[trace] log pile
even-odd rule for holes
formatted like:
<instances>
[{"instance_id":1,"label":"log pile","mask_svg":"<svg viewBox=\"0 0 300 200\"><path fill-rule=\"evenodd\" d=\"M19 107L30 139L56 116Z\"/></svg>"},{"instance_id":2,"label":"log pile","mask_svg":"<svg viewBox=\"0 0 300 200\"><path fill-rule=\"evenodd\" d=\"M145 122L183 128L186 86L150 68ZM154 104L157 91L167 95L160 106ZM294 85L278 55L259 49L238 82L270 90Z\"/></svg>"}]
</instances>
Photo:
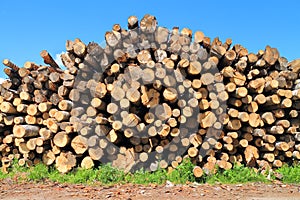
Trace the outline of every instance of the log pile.
<instances>
[{"instance_id":1,"label":"log pile","mask_svg":"<svg viewBox=\"0 0 300 200\"><path fill-rule=\"evenodd\" d=\"M290 164L300 159L300 134L299 130L300 92L300 60L289 61L285 58L280 56L278 50L269 46L255 54L238 44L232 44L231 38L223 42L216 38L212 39L206 36L200 30L194 33L189 29L175 27L171 30L157 26L156 17L146 14L140 21L134 16L128 17L128 29L123 29L117 24L105 34L106 46L102 47L93 41L85 45L80 39L66 41L66 52L60 56L66 69L61 69L48 52L44 50L40 54L46 65L38 65L32 62L26 62L22 68L6 59L2 63L7 67L3 70L9 78L0 85L0 155L3 170L6 170L15 158L19 164L29 166L41 162L47 165L54 165L60 172L65 173L77 166L89 168L109 161L116 167L130 171L142 168L153 171L159 168L175 169L185 157L189 157L196 166L193 171L195 177L201 177L205 173L214 173L216 165L222 169L230 169L235 163L257 168L278 168L285 163Z\"/></svg>"}]
</instances>

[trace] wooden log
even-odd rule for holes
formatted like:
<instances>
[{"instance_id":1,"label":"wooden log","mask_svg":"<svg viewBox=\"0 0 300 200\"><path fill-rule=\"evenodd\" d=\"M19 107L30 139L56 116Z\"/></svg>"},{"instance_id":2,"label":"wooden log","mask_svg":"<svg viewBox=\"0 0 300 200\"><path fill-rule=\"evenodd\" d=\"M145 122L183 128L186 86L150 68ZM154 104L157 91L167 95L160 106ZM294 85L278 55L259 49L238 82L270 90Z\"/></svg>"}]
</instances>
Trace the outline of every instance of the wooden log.
<instances>
[{"instance_id":1,"label":"wooden log","mask_svg":"<svg viewBox=\"0 0 300 200\"><path fill-rule=\"evenodd\" d=\"M80 39L76 38L73 44L73 51L78 57L83 58L85 55L87 50L86 46Z\"/></svg>"},{"instance_id":2,"label":"wooden log","mask_svg":"<svg viewBox=\"0 0 300 200\"><path fill-rule=\"evenodd\" d=\"M237 56L240 57L240 58L248 55L248 50L246 48L239 44L235 44L237 45L234 45L232 49L236 52Z\"/></svg>"},{"instance_id":3,"label":"wooden log","mask_svg":"<svg viewBox=\"0 0 300 200\"><path fill-rule=\"evenodd\" d=\"M206 112L202 114L201 112L199 118L200 122L200 126L203 128L207 128L210 127L215 123L217 119L214 113L210 111L206 111Z\"/></svg>"},{"instance_id":4,"label":"wooden log","mask_svg":"<svg viewBox=\"0 0 300 200\"><path fill-rule=\"evenodd\" d=\"M6 135L3 139L2 142L5 144L9 144L13 143L14 137L14 135L12 134L8 134L10 135Z\"/></svg>"},{"instance_id":5,"label":"wooden log","mask_svg":"<svg viewBox=\"0 0 300 200\"><path fill-rule=\"evenodd\" d=\"M239 145L244 148L246 148L248 145L248 141L249 140L243 139L239 141Z\"/></svg>"},{"instance_id":6,"label":"wooden log","mask_svg":"<svg viewBox=\"0 0 300 200\"><path fill-rule=\"evenodd\" d=\"M33 137L38 135L39 133L40 128L38 126L28 125L15 125L13 128L13 135L18 138L29 137Z\"/></svg>"},{"instance_id":7,"label":"wooden log","mask_svg":"<svg viewBox=\"0 0 300 200\"><path fill-rule=\"evenodd\" d=\"M87 151L88 147L87 140L85 137L79 135L77 136L73 139L72 138L71 145L72 147L76 153L77 154L82 154Z\"/></svg>"},{"instance_id":8,"label":"wooden log","mask_svg":"<svg viewBox=\"0 0 300 200\"><path fill-rule=\"evenodd\" d=\"M90 148L88 148L88 152L89 156L93 159L91 160L99 161L102 157L104 154L103 149L102 151L103 147L102 145L100 149L100 147L95 147L97 146Z\"/></svg>"},{"instance_id":9,"label":"wooden log","mask_svg":"<svg viewBox=\"0 0 300 200\"><path fill-rule=\"evenodd\" d=\"M193 169L193 173L195 177L199 178L203 176L203 171L201 167L197 166L196 165Z\"/></svg>"},{"instance_id":10,"label":"wooden log","mask_svg":"<svg viewBox=\"0 0 300 200\"><path fill-rule=\"evenodd\" d=\"M42 160L44 164L48 166L52 165L55 161L56 157L54 153L50 150L49 150L47 151L46 151L43 153Z\"/></svg>"},{"instance_id":11,"label":"wooden log","mask_svg":"<svg viewBox=\"0 0 300 200\"><path fill-rule=\"evenodd\" d=\"M258 103L255 102L255 101L251 101L253 102L250 102L249 106L248 104L247 107L248 112L255 113L258 111L259 107L258 108Z\"/></svg>"},{"instance_id":12,"label":"wooden log","mask_svg":"<svg viewBox=\"0 0 300 200\"><path fill-rule=\"evenodd\" d=\"M276 137L272 135L264 135L262 138L265 142L270 143L274 143L276 141Z\"/></svg>"},{"instance_id":13,"label":"wooden log","mask_svg":"<svg viewBox=\"0 0 300 200\"><path fill-rule=\"evenodd\" d=\"M244 152L245 156L245 160L247 164L247 166L255 166L256 164L256 159L260 158L259 157L258 149L254 146L250 145L248 145L245 150Z\"/></svg>"},{"instance_id":14,"label":"wooden log","mask_svg":"<svg viewBox=\"0 0 300 200\"><path fill-rule=\"evenodd\" d=\"M66 111L57 111L54 116L55 119L59 122L65 121L69 119L70 115L70 113Z\"/></svg>"},{"instance_id":15,"label":"wooden log","mask_svg":"<svg viewBox=\"0 0 300 200\"><path fill-rule=\"evenodd\" d=\"M53 142L56 146L61 147L66 147L67 145L68 143L69 145L70 139L67 133L65 132L59 132L55 134L53 138Z\"/></svg>"},{"instance_id":16,"label":"wooden log","mask_svg":"<svg viewBox=\"0 0 300 200\"><path fill-rule=\"evenodd\" d=\"M276 126L269 127L268 126L267 131L272 134L283 134L284 132L284 128L283 127L279 125L274 125Z\"/></svg>"},{"instance_id":17,"label":"wooden log","mask_svg":"<svg viewBox=\"0 0 300 200\"><path fill-rule=\"evenodd\" d=\"M32 116L36 116L36 115L40 114L38 110L38 106L35 104L30 104L27 108L27 114Z\"/></svg>"},{"instance_id":18,"label":"wooden log","mask_svg":"<svg viewBox=\"0 0 300 200\"><path fill-rule=\"evenodd\" d=\"M258 127L260 124L261 119L259 114L254 113L250 113L249 118L249 125L252 127Z\"/></svg>"},{"instance_id":19,"label":"wooden log","mask_svg":"<svg viewBox=\"0 0 300 200\"><path fill-rule=\"evenodd\" d=\"M52 132L55 133L57 133L59 129L59 127L56 120L52 118L48 118L45 123L46 123L47 128Z\"/></svg>"},{"instance_id":20,"label":"wooden log","mask_svg":"<svg viewBox=\"0 0 300 200\"><path fill-rule=\"evenodd\" d=\"M0 108L1 112L11 114L15 114L17 112L15 107L9 102L5 102L5 101L1 103Z\"/></svg>"},{"instance_id":21,"label":"wooden log","mask_svg":"<svg viewBox=\"0 0 300 200\"><path fill-rule=\"evenodd\" d=\"M276 61L277 61L279 57L279 53L277 49L275 48L271 48L270 46L266 46L265 52L263 56L263 59L270 65L274 65Z\"/></svg>"},{"instance_id":22,"label":"wooden log","mask_svg":"<svg viewBox=\"0 0 300 200\"><path fill-rule=\"evenodd\" d=\"M6 66L17 72L19 69L19 67L13 63L8 59L4 59L2 63Z\"/></svg>"},{"instance_id":23,"label":"wooden log","mask_svg":"<svg viewBox=\"0 0 300 200\"><path fill-rule=\"evenodd\" d=\"M72 101L67 100L63 100L59 102L58 107L60 110L65 111L71 111L71 109L72 109L74 105Z\"/></svg>"},{"instance_id":24,"label":"wooden log","mask_svg":"<svg viewBox=\"0 0 300 200\"><path fill-rule=\"evenodd\" d=\"M76 166L76 157L70 152L63 152L57 157L56 157L55 161L55 165L59 172L64 173L65 173L69 172L72 168Z\"/></svg>"},{"instance_id":25,"label":"wooden log","mask_svg":"<svg viewBox=\"0 0 300 200\"><path fill-rule=\"evenodd\" d=\"M249 114L246 112L239 112L238 117L238 119L242 122L248 122L249 120Z\"/></svg>"},{"instance_id":26,"label":"wooden log","mask_svg":"<svg viewBox=\"0 0 300 200\"><path fill-rule=\"evenodd\" d=\"M281 151L288 151L290 149L290 145L289 147L288 143L284 142L276 142L275 146L276 148L277 149Z\"/></svg>"},{"instance_id":27,"label":"wooden log","mask_svg":"<svg viewBox=\"0 0 300 200\"><path fill-rule=\"evenodd\" d=\"M41 50L40 56L44 59L44 63L47 64L49 64L52 68L56 70L59 69L60 69L60 68L56 62L54 60L50 54L45 50L43 50L42 52Z\"/></svg>"},{"instance_id":28,"label":"wooden log","mask_svg":"<svg viewBox=\"0 0 300 200\"><path fill-rule=\"evenodd\" d=\"M94 162L92 158L88 156L86 156L86 158L85 156L81 162L81 168L86 169L90 169L94 167Z\"/></svg>"},{"instance_id":29,"label":"wooden log","mask_svg":"<svg viewBox=\"0 0 300 200\"><path fill-rule=\"evenodd\" d=\"M135 16L130 16L128 19L128 29L134 29L138 27L138 18Z\"/></svg>"},{"instance_id":30,"label":"wooden log","mask_svg":"<svg viewBox=\"0 0 300 200\"><path fill-rule=\"evenodd\" d=\"M142 32L148 33L152 33L156 30L157 24L156 18L153 16L146 14L142 19L140 23L140 28Z\"/></svg>"},{"instance_id":31,"label":"wooden log","mask_svg":"<svg viewBox=\"0 0 300 200\"><path fill-rule=\"evenodd\" d=\"M52 103L50 102L43 102L38 105L38 110L43 113L47 112L48 111L52 108Z\"/></svg>"},{"instance_id":32,"label":"wooden log","mask_svg":"<svg viewBox=\"0 0 300 200\"><path fill-rule=\"evenodd\" d=\"M130 89L126 91L126 98L131 102L136 103L140 98L140 93L137 89L133 88L130 88Z\"/></svg>"},{"instance_id":33,"label":"wooden log","mask_svg":"<svg viewBox=\"0 0 300 200\"><path fill-rule=\"evenodd\" d=\"M201 74L201 78L200 79L203 85L209 85L213 83L214 82L214 78L213 74L209 73L203 73L205 74Z\"/></svg>"},{"instance_id":34,"label":"wooden log","mask_svg":"<svg viewBox=\"0 0 300 200\"><path fill-rule=\"evenodd\" d=\"M34 150L36 147L36 138L33 138L29 139L26 143L27 148L30 150Z\"/></svg>"},{"instance_id":35,"label":"wooden log","mask_svg":"<svg viewBox=\"0 0 300 200\"><path fill-rule=\"evenodd\" d=\"M269 162L274 162L275 158L274 154L272 153L265 153L262 155L262 159L263 158Z\"/></svg>"},{"instance_id":36,"label":"wooden log","mask_svg":"<svg viewBox=\"0 0 300 200\"><path fill-rule=\"evenodd\" d=\"M254 101L255 101L259 104L261 105L262 104L266 103L266 98L263 94L259 94L254 97Z\"/></svg>"},{"instance_id":37,"label":"wooden log","mask_svg":"<svg viewBox=\"0 0 300 200\"><path fill-rule=\"evenodd\" d=\"M226 126L227 129L231 131L236 131L240 129L242 125L241 126L241 121L237 119L233 119L235 120L230 120Z\"/></svg>"},{"instance_id":38,"label":"wooden log","mask_svg":"<svg viewBox=\"0 0 300 200\"><path fill-rule=\"evenodd\" d=\"M288 128L292 125L291 124L289 120L282 119L282 120L275 121L277 122L275 124L278 126L282 126L284 128Z\"/></svg>"},{"instance_id":39,"label":"wooden log","mask_svg":"<svg viewBox=\"0 0 300 200\"><path fill-rule=\"evenodd\" d=\"M14 116L4 116L4 124L8 126L14 125Z\"/></svg>"},{"instance_id":40,"label":"wooden log","mask_svg":"<svg viewBox=\"0 0 300 200\"><path fill-rule=\"evenodd\" d=\"M272 112L267 112L263 113L261 117L264 122L270 125L274 123L276 119Z\"/></svg>"},{"instance_id":41,"label":"wooden log","mask_svg":"<svg viewBox=\"0 0 300 200\"><path fill-rule=\"evenodd\" d=\"M223 66L230 66L236 58L236 54L234 50L228 50L224 55L222 62L221 62Z\"/></svg>"}]
</instances>

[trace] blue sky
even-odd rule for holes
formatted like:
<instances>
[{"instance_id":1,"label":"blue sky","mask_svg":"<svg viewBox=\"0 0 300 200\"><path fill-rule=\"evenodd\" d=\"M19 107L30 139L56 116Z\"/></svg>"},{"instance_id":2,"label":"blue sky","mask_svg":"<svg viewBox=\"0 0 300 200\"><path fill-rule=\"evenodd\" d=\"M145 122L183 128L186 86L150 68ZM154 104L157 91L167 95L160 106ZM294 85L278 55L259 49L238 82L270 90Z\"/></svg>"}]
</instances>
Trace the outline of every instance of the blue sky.
<instances>
[{"instance_id":1,"label":"blue sky","mask_svg":"<svg viewBox=\"0 0 300 200\"><path fill-rule=\"evenodd\" d=\"M160 26L171 28L177 25L181 28L188 27L194 31L201 30L208 36L212 38L219 36L221 40L232 37L233 43L243 44L250 51L255 53L260 49L264 49L267 44L279 49L281 55L291 60L300 58L300 1L293 0L285 1L235 1L203 1L199 0L183 1L156 1L131 0L123 1L116 0L108 1L67 1L59 1L55 0L49 1L29 0L25 1L19 0L1 0L0 5L0 61L7 57L21 67L25 61L33 61L42 65L42 60L39 55L41 50L46 49L54 56L65 50L65 41L69 39L81 38L86 44L90 41L103 42L105 32L111 29L112 25L118 23L126 29L128 15L135 15L141 18L147 13L155 15ZM0 77L5 77L2 63L0 69Z\"/></svg>"}]
</instances>

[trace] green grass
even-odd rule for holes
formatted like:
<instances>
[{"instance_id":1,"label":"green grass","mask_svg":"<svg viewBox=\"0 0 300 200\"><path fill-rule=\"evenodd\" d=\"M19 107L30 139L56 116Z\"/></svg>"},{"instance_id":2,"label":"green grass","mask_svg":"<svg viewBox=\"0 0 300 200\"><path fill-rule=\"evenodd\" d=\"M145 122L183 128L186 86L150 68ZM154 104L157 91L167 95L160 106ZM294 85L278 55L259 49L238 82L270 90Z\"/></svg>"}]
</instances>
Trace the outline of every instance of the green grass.
<instances>
[{"instance_id":1,"label":"green grass","mask_svg":"<svg viewBox=\"0 0 300 200\"><path fill-rule=\"evenodd\" d=\"M300 183L300 165L289 166L285 165L283 167L279 168L276 172L280 173L282 176L282 181L285 183Z\"/></svg>"},{"instance_id":2,"label":"green grass","mask_svg":"<svg viewBox=\"0 0 300 200\"><path fill-rule=\"evenodd\" d=\"M36 181L43 180L49 177L49 171L47 166L42 164L37 164L36 166L32 167L27 170L28 174L28 178L31 180Z\"/></svg>"},{"instance_id":3,"label":"green grass","mask_svg":"<svg viewBox=\"0 0 300 200\"><path fill-rule=\"evenodd\" d=\"M270 182L275 179L275 176L271 176L271 181L266 176L255 172L253 169L242 166L234 166L233 169L227 170L218 170L216 174L212 175L204 175L203 177L195 179L192 172L194 165L188 160L184 160L178 167L171 172L167 172L166 170L162 169L152 172L141 170L134 173L126 173L113 167L109 164L103 165L98 168L86 170L78 168L66 174L62 174L52 167L48 167L42 164L39 164L33 167L28 168L19 166L15 164L9 169L9 173L7 175L0 171L0 179L10 178L18 182L23 181L41 182L47 180L61 183L84 184L92 185L95 184L109 185L130 183L137 184L163 184L167 181L177 184L185 184L189 182L208 183L212 184L219 183L233 184L238 183L261 182ZM284 166L276 170L275 173L282 175L282 183L300 183L300 165L295 165L293 166Z\"/></svg>"},{"instance_id":4,"label":"green grass","mask_svg":"<svg viewBox=\"0 0 300 200\"><path fill-rule=\"evenodd\" d=\"M240 183L259 182L270 182L266 177L260 173L256 173L253 169L242 166L238 166L236 165L230 170L226 170L222 172L220 171L218 171L215 175L209 176L206 177L206 182L209 183L224 183L231 184Z\"/></svg>"},{"instance_id":5,"label":"green grass","mask_svg":"<svg viewBox=\"0 0 300 200\"><path fill-rule=\"evenodd\" d=\"M189 161L191 160L185 159L178 167L169 174L168 175L168 180L174 183L179 183L183 184L187 182L195 182L196 180L195 175L194 177L192 170L193 172L194 165Z\"/></svg>"}]
</instances>

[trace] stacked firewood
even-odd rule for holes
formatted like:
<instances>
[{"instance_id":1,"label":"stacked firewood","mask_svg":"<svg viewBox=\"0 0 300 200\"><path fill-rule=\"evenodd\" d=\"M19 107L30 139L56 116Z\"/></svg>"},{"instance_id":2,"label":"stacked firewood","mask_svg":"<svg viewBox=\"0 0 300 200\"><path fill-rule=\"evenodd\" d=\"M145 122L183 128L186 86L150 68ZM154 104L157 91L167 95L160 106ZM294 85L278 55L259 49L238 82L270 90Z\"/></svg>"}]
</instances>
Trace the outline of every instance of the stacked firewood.
<instances>
[{"instance_id":1,"label":"stacked firewood","mask_svg":"<svg viewBox=\"0 0 300 200\"><path fill-rule=\"evenodd\" d=\"M300 138L298 114L300 109L300 80L299 76L300 60L290 62L279 54L276 48L267 47L256 54L248 52L246 48L238 44L233 45L231 39L221 42L218 37L212 40L199 31L194 33L188 28L179 29L175 26L172 30L157 26L156 17L146 14L141 21L134 16L128 17L128 30L122 28L117 24L105 34L106 46L102 47L93 41L86 45L79 39L66 42L66 52L60 56L66 69L61 69L46 50L41 52L45 65L26 62L22 68L7 60L3 60L5 74L10 78L0 85L0 155L4 171L15 158L20 165L30 165L42 162L47 165L55 165L60 172L65 173L77 166L88 168L104 163L111 162L113 166L129 171L144 168L152 171L162 168L172 169L177 167L185 157L189 157L196 166L193 172L195 176L201 177L203 173L213 173L216 168L229 169L236 163L258 168L277 168L285 163L290 164L300 159Z\"/></svg>"}]
</instances>

